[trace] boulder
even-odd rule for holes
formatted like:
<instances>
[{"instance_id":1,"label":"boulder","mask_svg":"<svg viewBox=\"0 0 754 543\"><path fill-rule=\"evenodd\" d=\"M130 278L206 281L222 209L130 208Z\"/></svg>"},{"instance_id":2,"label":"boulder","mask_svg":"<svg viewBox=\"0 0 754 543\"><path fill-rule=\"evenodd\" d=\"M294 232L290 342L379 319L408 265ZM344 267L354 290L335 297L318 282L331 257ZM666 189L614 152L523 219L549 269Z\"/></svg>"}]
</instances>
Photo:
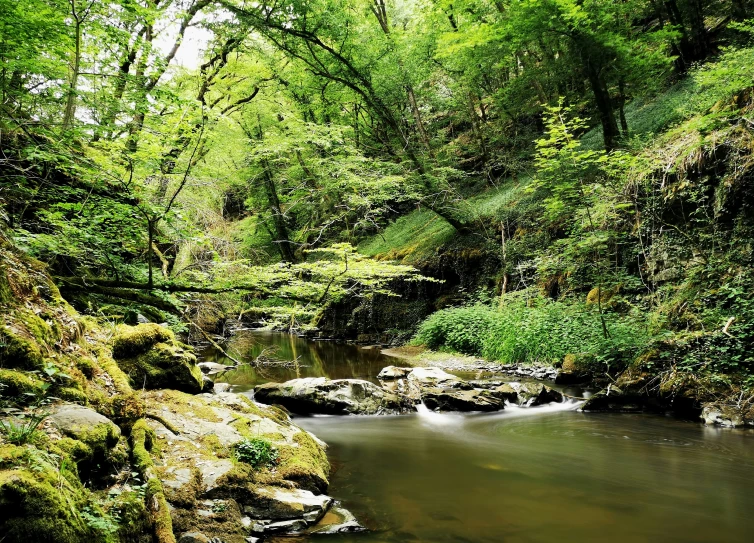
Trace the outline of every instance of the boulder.
<instances>
[{"instance_id":1,"label":"boulder","mask_svg":"<svg viewBox=\"0 0 754 543\"><path fill-rule=\"evenodd\" d=\"M411 370L407 377L409 383L421 389L426 388L456 388L466 390L470 390L474 387L466 381L454 375L448 373L438 368L427 367L418 367Z\"/></svg>"},{"instance_id":2,"label":"boulder","mask_svg":"<svg viewBox=\"0 0 754 543\"><path fill-rule=\"evenodd\" d=\"M63 434L84 443L96 451L104 451L117 445L121 435L120 428L106 417L89 408L74 404L62 404L54 409L49 419Z\"/></svg>"},{"instance_id":3,"label":"boulder","mask_svg":"<svg viewBox=\"0 0 754 543\"><path fill-rule=\"evenodd\" d=\"M314 526L309 531L309 533L318 534L332 534L362 532L367 529L359 523L351 512L336 503L330 509L322 519Z\"/></svg>"},{"instance_id":4,"label":"boulder","mask_svg":"<svg viewBox=\"0 0 754 543\"><path fill-rule=\"evenodd\" d=\"M390 393L368 381L353 379L332 380L322 377L320 378L303 378L291 380L284 383L266 383L255 388L254 399L265 404L279 404L295 413L306 414L361 414L366 415L403 413L415 410L413 403L406 397Z\"/></svg>"},{"instance_id":5,"label":"boulder","mask_svg":"<svg viewBox=\"0 0 754 543\"><path fill-rule=\"evenodd\" d=\"M381 370L377 376L377 379L384 380L389 380L406 378L409 373L414 369L412 368L391 366L387 366Z\"/></svg>"},{"instance_id":6,"label":"boulder","mask_svg":"<svg viewBox=\"0 0 754 543\"><path fill-rule=\"evenodd\" d=\"M172 390L147 391L143 395L150 417L146 422L154 433L153 441L159 446L160 458L155 460L176 531L191 533L198 528L208 537L218 536L224 541L236 541L239 533L248 534L255 524L259 533L275 533L296 532L316 523L328 510L333 499L323 494L328 486L329 465L322 443L293 424L288 415L278 408L258 404L245 396L224 392L193 396ZM256 467L232 459L234 444L251 438L267 440L278 452L278 460L274 466Z\"/></svg>"},{"instance_id":7,"label":"boulder","mask_svg":"<svg viewBox=\"0 0 754 543\"><path fill-rule=\"evenodd\" d=\"M703 405L701 417L706 425L713 425L733 428L745 426L754 426L754 407L750 405L742 407L737 407L734 405L724 405L716 403L708 403Z\"/></svg>"},{"instance_id":8,"label":"boulder","mask_svg":"<svg viewBox=\"0 0 754 543\"><path fill-rule=\"evenodd\" d=\"M626 391L616 386L611 385L607 388L602 390L589 397L581 409L588 412L663 412L666 410L666 406L656 398L643 394L636 393L630 390Z\"/></svg>"},{"instance_id":9,"label":"boulder","mask_svg":"<svg viewBox=\"0 0 754 543\"><path fill-rule=\"evenodd\" d=\"M476 389L472 390L444 389L433 388L422 390L422 400L428 409L436 411L496 411L504 408L504 402L500 397L489 391Z\"/></svg>"},{"instance_id":10,"label":"boulder","mask_svg":"<svg viewBox=\"0 0 754 543\"><path fill-rule=\"evenodd\" d=\"M564 358L560 369L555 378L555 384L569 384L582 383L588 381L592 378L592 369L594 366L594 356L589 354L567 354Z\"/></svg>"},{"instance_id":11,"label":"boulder","mask_svg":"<svg viewBox=\"0 0 754 543\"><path fill-rule=\"evenodd\" d=\"M118 365L129 377L134 388L160 389L167 388L192 393L201 393L205 385L200 368L196 365L196 358L189 348L176 340L172 331L159 325L150 323L133 326L120 326L113 340L113 355Z\"/></svg>"},{"instance_id":12,"label":"boulder","mask_svg":"<svg viewBox=\"0 0 754 543\"><path fill-rule=\"evenodd\" d=\"M498 385L493 391L497 396L506 401L510 403L518 403L518 390L508 383Z\"/></svg>"},{"instance_id":13,"label":"boulder","mask_svg":"<svg viewBox=\"0 0 754 543\"><path fill-rule=\"evenodd\" d=\"M560 392L540 383L522 383L514 382L498 387L495 391L499 396L513 403L514 402L527 407L540 405L553 402L562 402L564 398ZM511 391L515 391L516 395L514 399Z\"/></svg>"},{"instance_id":14,"label":"boulder","mask_svg":"<svg viewBox=\"0 0 754 543\"><path fill-rule=\"evenodd\" d=\"M203 373L211 375L234 369L234 366L230 366L217 363L213 362L202 362L197 364Z\"/></svg>"},{"instance_id":15,"label":"boulder","mask_svg":"<svg viewBox=\"0 0 754 543\"><path fill-rule=\"evenodd\" d=\"M309 491L298 489L289 489L273 487L261 487L257 493L257 499L252 503L244 506L244 512L252 517L275 520L287 520L303 518L309 524L317 522L327 511L333 500L325 495L316 495Z\"/></svg>"},{"instance_id":16,"label":"boulder","mask_svg":"<svg viewBox=\"0 0 754 543\"><path fill-rule=\"evenodd\" d=\"M178 540L178 543L210 543L210 538L203 534L198 532L189 532L182 534Z\"/></svg>"}]
</instances>

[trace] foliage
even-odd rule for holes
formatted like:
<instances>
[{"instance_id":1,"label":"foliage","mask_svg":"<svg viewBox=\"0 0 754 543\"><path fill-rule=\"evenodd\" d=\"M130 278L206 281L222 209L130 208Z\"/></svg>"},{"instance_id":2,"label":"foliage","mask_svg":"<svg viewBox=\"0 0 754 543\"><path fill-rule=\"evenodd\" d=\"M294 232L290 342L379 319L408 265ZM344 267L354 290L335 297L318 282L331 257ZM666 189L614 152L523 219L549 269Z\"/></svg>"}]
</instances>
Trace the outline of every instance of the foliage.
<instances>
[{"instance_id":1,"label":"foliage","mask_svg":"<svg viewBox=\"0 0 754 543\"><path fill-rule=\"evenodd\" d=\"M267 440L260 438L250 438L233 445L233 453L236 460L250 464L253 468L258 468L273 467L277 464L279 455L278 450Z\"/></svg>"},{"instance_id":2,"label":"foliage","mask_svg":"<svg viewBox=\"0 0 754 543\"><path fill-rule=\"evenodd\" d=\"M6 441L15 445L22 445L36 442L41 438L42 434L36 430L47 417L49 413L18 413L17 415L21 422L16 423L12 420L0 420L0 430L4 435Z\"/></svg>"},{"instance_id":3,"label":"foliage","mask_svg":"<svg viewBox=\"0 0 754 543\"><path fill-rule=\"evenodd\" d=\"M611 313L606 316L611 337L604 338L599 320L592 309L568 301L554 302L535 298L531 300L515 297L496 309L486 305L476 305L437 311L421 324L414 341L432 348L443 348L506 363L537 363L554 364L562 361L567 353L591 353L602 369L616 370L626 366L645 346L649 338L645 320L637 315L622 315Z\"/></svg>"}]
</instances>

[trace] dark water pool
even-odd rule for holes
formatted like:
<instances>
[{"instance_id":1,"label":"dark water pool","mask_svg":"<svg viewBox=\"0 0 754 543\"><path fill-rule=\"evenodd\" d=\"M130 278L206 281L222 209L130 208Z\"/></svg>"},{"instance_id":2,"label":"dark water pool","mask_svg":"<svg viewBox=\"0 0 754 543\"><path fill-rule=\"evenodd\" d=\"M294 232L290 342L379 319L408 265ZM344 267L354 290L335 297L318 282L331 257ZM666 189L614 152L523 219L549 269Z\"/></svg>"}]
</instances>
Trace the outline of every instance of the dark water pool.
<instances>
[{"instance_id":1,"label":"dark water pool","mask_svg":"<svg viewBox=\"0 0 754 543\"><path fill-rule=\"evenodd\" d=\"M698 542L713 543L754 541L754 529L749 523L754 511L754 432L718 429L656 416L579 413L573 403L526 409L510 408L492 415L443 415L431 413L397 417L317 417L296 419L298 423L328 443L333 469L330 492L371 529L371 533L313 538L322 543L472 542L476 543L615 542ZM301 375L373 377L387 361L379 354L354 347L289 339L290 353L313 362L309 370L300 369ZM228 380L248 387L253 381L240 375L229 375Z\"/></svg>"}]
</instances>

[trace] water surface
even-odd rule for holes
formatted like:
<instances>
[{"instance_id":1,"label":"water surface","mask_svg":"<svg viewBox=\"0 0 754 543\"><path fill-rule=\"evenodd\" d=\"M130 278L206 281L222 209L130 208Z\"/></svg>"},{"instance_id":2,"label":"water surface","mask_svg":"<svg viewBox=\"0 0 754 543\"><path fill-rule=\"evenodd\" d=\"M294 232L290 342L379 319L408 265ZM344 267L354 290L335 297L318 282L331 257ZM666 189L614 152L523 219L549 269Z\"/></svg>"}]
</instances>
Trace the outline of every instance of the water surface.
<instances>
[{"instance_id":1,"label":"water surface","mask_svg":"<svg viewBox=\"0 0 754 543\"><path fill-rule=\"evenodd\" d=\"M667 542L731 543L752 541L750 517L754 507L754 431L707 428L700 424L656 416L580 413L572 403L525 409L510 407L501 413L470 415L424 413L389 417L299 417L296 422L328 443L333 470L329 494L343 502L371 532L364 534L313 537L321 543L473 542L478 543L612 542L616 543ZM310 363L309 369L299 368L301 375L373 378L382 367L397 361L357 347L272 336L257 336L257 342L272 337L274 345L287 340L292 354ZM275 375L236 374L228 379L243 384L239 389L246 389L257 380L268 380ZM279 374L284 381L295 371L289 368ZM289 542L300 538L277 538Z\"/></svg>"}]
</instances>

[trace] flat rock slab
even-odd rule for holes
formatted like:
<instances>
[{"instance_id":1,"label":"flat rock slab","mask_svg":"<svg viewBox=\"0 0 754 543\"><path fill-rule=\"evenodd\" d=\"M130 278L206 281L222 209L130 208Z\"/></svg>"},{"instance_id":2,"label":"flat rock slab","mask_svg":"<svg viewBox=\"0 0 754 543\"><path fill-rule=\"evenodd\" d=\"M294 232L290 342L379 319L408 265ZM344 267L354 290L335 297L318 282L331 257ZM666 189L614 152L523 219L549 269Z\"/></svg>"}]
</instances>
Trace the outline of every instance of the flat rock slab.
<instances>
[{"instance_id":1,"label":"flat rock slab","mask_svg":"<svg viewBox=\"0 0 754 543\"><path fill-rule=\"evenodd\" d=\"M438 368L430 367L418 367L412 369L407 376L408 382L421 388L456 388L469 390L474 387L466 381L454 375L448 373Z\"/></svg>"},{"instance_id":2,"label":"flat rock slab","mask_svg":"<svg viewBox=\"0 0 754 543\"><path fill-rule=\"evenodd\" d=\"M353 379L332 380L322 377L320 378L304 378L291 380L283 383L266 383L255 388L254 400L264 403L281 405L294 412L302 414L361 414L366 415L407 413L415 410L413 403L406 397L391 393L368 381Z\"/></svg>"}]
</instances>

